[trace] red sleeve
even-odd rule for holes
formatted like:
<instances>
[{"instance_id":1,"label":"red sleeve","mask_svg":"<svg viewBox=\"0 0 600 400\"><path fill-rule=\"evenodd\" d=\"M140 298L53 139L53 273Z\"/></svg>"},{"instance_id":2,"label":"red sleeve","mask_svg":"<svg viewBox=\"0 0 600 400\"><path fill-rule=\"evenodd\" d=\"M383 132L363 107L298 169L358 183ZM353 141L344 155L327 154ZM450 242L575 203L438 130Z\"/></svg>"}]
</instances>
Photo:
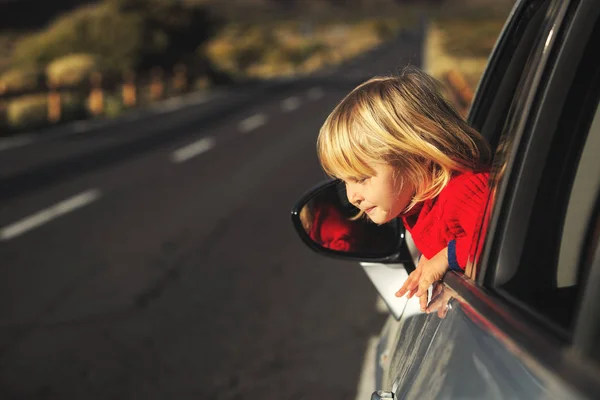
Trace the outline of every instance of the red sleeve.
<instances>
[{"instance_id":1,"label":"red sleeve","mask_svg":"<svg viewBox=\"0 0 600 400\"><path fill-rule=\"evenodd\" d=\"M478 228L481 224L489 192L488 187L489 173L484 172L480 173L466 173L454 178L448 185L445 195L444 214L448 230L448 257L451 270L463 270L467 264L472 243L476 238Z\"/></svg>"}]
</instances>

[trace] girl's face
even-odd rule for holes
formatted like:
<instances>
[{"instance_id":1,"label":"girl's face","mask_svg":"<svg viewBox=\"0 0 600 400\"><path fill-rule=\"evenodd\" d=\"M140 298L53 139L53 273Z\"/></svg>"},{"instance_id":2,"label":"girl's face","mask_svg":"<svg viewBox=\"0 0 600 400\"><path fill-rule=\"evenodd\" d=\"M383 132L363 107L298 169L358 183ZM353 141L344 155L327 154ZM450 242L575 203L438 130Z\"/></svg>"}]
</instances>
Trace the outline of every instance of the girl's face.
<instances>
[{"instance_id":1,"label":"girl's face","mask_svg":"<svg viewBox=\"0 0 600 400\"><path fill-rule=\"evenodd\" d=\"M387 164L378 163L369 165L375 170L375 175L367 178L346 177L342 179L346 184L347 196L349 201L354 205L365 212L368 217L376 224L384 224L399 216L402 211L408 206L414 194L414 189L412 185L406 184L401 188L399 180L394 177L395 171L393 167Z\"/></svg>"}]
</instances>

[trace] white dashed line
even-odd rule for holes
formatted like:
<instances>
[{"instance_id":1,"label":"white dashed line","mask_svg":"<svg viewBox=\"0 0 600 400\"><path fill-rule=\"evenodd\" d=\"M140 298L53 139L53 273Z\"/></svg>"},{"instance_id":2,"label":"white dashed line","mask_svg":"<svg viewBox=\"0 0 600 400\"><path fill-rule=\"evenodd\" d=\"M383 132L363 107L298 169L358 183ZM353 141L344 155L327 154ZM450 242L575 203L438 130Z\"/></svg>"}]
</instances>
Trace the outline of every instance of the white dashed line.
<instances>
[{"instance_id":1,"label":"white dashed line","mask_svg":"<svg viewBox=\"0 0 600 400\"><path fill-rule=\"evenodd\" d=\"M299 97L295 96L294 96L284 100L281 104L281 107L283 111L287 112L295 110L299 108L301 104L301 101Z\"/></svg>"},{"instance_id":2,"label":"white dashed line","mask_svg":"<svg viewBox=\"0 0 600 400\"><path fill-rule=\"evenodd\" d=\"M165 101L163 103L157 111L159 113L164 113L176 110L184 107L185 105L184 101L180 98L176 97Z\"/></svg>"},{"instance_id":3,"label":"white dashed line","mask_svg":"<svg viewBox=\"0 0 600 400\"><path fill-rule=\"evenodd\" d=\"M211 149L215 146L216 142L215 138L207 137L204 138L183 147L173 152L171 156L171 160L176 163L180 163L190 159Z\"/></svg>"},{"instance_id":4,"label":"white dashed line","mask_svg":"<svg viewBox=\"0 0 600 400\"><path fill-rule=\"evenodd\" d=\"M238 125L239 130L243 133L247 133L263 125L267 122L267 117L263 114L256 114L240 122L239 127Z\"/></svg>"},{"instance_id":5,"label":"white dashed line","mask_svg":"<svg viewBox=\"0 0 600 400\"><path fill-rule=\"evenodd\" d=\"M34 138L30 136L18 136L20 137L9 138L0 140L0 151L23 146L34 142Z\"/></svg>"},{"instance_id":6,"label":"white dashed line","mask_svg":"<svg viewBox=\"0 0 600 400\"><path fill-rule=\"evenodd\" d=\"M85 132L89 130L91 125L90 122L86 121L79 121L73 123L73 133L77 134Z\"/></svg>"},{"instance_id":7,"label":"white dashed line","mask_svg":"<svg viewBox=\"0 0 600 400\"><path fill-rule=\"evenodd\" d=\"M319 87L314 87L309 90L307 94L310 100L316 100L322 97L323 97L324 93L322 89Z\"/></svg>"},{"instance_id":8,"label":"white dashed line","mask_svg":"<svg viewBox=\"0 0 600 400\"><path fill-rule=\"evenodd\" d=\"M96 200L100 197L101 193L98 189L92 189L72 197L34 214L10 225L0 229L0 240L9 240L61 216L84 206Z\"/></svg>"}]
</instances>

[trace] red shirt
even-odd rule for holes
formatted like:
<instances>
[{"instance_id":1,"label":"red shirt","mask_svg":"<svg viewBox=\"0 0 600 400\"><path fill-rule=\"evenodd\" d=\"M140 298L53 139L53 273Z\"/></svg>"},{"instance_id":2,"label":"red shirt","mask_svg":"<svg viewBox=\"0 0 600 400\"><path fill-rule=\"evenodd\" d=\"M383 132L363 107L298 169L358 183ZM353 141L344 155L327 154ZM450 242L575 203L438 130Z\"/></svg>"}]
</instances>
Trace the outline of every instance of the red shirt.
<instances>
[{"instance_id":1,"label":"red shirt","mask_svg":"<svg viewBox=\"0 0 600 400\"><path fill-rule=\"evenodd\" d=\"M436 198L425 201L417 206L402 218L405 227L410 233L417 248L428 260L447 247L449 262L452 269L464 269L467 263L469 252L483 214L488 195L488 188L489 172L474 173L466 172L453 177Z\"/></svg>"}]
</instances>

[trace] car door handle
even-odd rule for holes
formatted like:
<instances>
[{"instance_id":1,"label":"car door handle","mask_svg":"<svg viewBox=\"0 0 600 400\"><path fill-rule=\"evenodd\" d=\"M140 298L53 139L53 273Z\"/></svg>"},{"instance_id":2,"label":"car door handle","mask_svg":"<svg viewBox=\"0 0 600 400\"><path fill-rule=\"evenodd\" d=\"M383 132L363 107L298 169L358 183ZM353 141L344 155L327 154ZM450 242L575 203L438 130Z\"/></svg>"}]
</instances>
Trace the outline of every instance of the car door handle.
<instances>
[{"instance_id":1,"label":"car door handle","mask_svg":"<svg viewBox=\"0 0 600 400\"><path fill-rule=\"evenodd\" d=\"M371 397L371 400L391 399L395 398L392 392L383 391L379 390L375 392L374 391Z\"/></svg>"}]
</instances>

